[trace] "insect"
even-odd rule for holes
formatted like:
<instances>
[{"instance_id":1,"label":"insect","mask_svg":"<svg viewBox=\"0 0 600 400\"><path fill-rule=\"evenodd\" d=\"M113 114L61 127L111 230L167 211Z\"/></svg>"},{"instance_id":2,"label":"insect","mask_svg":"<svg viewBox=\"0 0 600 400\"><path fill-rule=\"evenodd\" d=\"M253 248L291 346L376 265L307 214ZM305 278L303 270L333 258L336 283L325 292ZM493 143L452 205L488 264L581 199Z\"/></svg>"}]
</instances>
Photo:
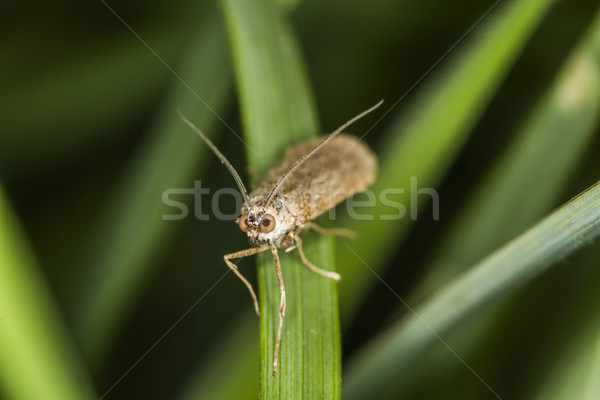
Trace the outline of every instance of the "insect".
<instances>
[{"instance_id":1,"label":"insect","mask_svg":"<svg viewBox=\"0 0 600 400\"><path fill-rule=\"evenodd\" d=\"M299 233L306 228L311 228L321 233L348 235L353 232L341 229L329 229L318 226L312 220L355 193L364 190L373 183L377 174L377 160L375 154L357 138L348 134L342 134L343 130L381 105L382 101L351 119L327 136L309 139L289 149L281 161L266 172L252 192L248 193L240 177L232 165L210 140L192 123L177 110L182 120L201 137L231 173L244 199L240 217L235 221L255 246L223 256L226 264L246 285L253 300L255 311L259 314L257 297L251 284L239 271L237 267L231 260L249 256L265 251L270 250L274 258L280 293L279 323L273 361L273 377L276 373L281 335L286 306L286 293L277 248L289 250L297 249L302 262L315 273L337 281L341 277L337 273L319 268L306 258Z\"/></svg>"}]
</instances>

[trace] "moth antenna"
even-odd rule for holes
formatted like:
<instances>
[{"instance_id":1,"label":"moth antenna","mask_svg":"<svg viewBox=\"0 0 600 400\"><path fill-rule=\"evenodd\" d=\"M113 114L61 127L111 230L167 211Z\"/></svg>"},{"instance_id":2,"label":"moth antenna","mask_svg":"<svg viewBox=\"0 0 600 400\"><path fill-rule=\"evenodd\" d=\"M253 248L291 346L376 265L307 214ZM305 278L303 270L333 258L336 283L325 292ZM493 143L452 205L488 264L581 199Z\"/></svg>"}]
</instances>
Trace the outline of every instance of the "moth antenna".
<instances>
[{"instance_id":1,"label":"moth antenna","mask_svg":"<svg viewBox=\"0 0 600 400\"><path fill-rule=\"evenodd\" d=\"M219 159L226 167L229 171L233 177L240 191L244 197L246 203L249 203L249 196L247 191L240 177L237 172L232 165L226 158L217 148L208 137L207 137L190 121L183 115L179 109L176 109L178 114L182 120L196 132L200 136Z\"/></svg>"},{"instance_id":2,"label":"moth antenna","mask_svg":"<svg viewBox=\"0 0 600 400\"><path fill-rule=\"evenodd\" d=\"M265 204L268 205L271 199L279 188L285 179L307 159L326 143L338 134L358 120L376 109L383 103L383 99L375 105L352 118L330 134L318 144L299 159L281 176L269 194L266 200Z\"/></svg>"}]
</instances>

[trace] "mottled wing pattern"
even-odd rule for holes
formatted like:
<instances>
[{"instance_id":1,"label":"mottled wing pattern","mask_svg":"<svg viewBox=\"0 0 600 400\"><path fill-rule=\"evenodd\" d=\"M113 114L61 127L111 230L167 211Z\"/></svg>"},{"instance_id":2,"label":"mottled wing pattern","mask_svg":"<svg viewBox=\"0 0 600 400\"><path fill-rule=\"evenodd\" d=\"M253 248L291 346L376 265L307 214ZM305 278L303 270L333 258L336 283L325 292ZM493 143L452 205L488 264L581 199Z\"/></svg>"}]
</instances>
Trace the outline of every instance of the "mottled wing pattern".
<instances>
[{"instance_id":1,"label":"mottled wing pattern","mask_svg":"<svg viewBox=\"0 0 600 400\"><path fill-rule=\"evenodd\" d=\"M277 193L283 196L284 203L290 210L298 216L297 224L304 224L322 214L354 193L365 189L373 183L377 174L377 160L375 154L362 142L357 137L347 134L340 134L331 140L310 157L285 180ZM267 196L278 180L298 159L322 141L325 137L316 137L301 143L289 149L282 160L267 171L250 197L256 199Z\"/></svg>"}]
</instances>

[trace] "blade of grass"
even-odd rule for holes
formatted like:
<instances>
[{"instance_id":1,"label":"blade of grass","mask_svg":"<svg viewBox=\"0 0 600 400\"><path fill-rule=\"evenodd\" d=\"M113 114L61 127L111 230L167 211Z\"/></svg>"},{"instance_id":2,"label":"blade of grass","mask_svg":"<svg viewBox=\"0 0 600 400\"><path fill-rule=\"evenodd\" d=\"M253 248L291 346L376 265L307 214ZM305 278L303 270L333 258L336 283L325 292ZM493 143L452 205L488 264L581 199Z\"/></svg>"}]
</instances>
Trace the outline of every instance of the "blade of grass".
<instances>
[{"instance_id":1,"label":"blade of grass","mask_svg":"<svg viewBox=\"0 0 600 400\"><path fill-rule=\"evenodd\" d=\"M595 355L596 341L600 332L600 321L597 306L600 302L600 271L597 267L600 259L600 246L585 247L577 255L566 260L547 277L527 286L520 290L517 296L511 296L511 303L519 305L505 311L505 326L495 326L503 332L515 332L514 335L497 332L499 337L496 343L489 343L490 349L481 357L509 372L514 368L514 362L526 351L528 355L520 364L520 368L527 373L516 376L504 393L506 398L515 398L514 393L524 393L523 398L542 398L542 392L547 399L569 398L585 399L587 381L591 376L592 365ZM501 346L505 350L497 350Z\"/></svg>"},{"instance_id":2,"label":"blade of grass","mask_svg":"<svg viewBox=\"0 0 600 400\"><path fill-rule=\"evenodd\" d=\"M582 246L589 243L600 234L600 183L597 183L530 229L479 263L438 292L434 297L415 310L414 317L402 321L390 329L369 345L354 358L349 368L345 391L349 399L372 396L401 373L428 344L494 299L515 289L566 257Z\"/></svg>"},{"instance_id":3,"label":"blade of grass","mask_svg":"<svg viewBox=\"0 0 600 400\"><path fill-rule=\"evenodd\" d=\"M600 374L600 324L596 324L596 328L594 342L587 349L593 349L591 364L587 371L586 381L584 384L584 390L582 400L592 400L598 398L600 395L600 382L597 378Z\"/></svg>"},{"instance_id":4,"label":"blade of grass","mask_svg":"<svg viewBox=\"0 0 600 400\"><path fill-rule=\"evenodd\" d=\"M408 218L423 202L418 200L418 188L434 187L443 177L467 139L471 129L480 116L502 80L553 1L549 0L527 0L498 5L505 8L493 11L496 15L462 51L448 68L429 83L419 101L415 102L407 112L393 123L382 146L380 175L372 189L375 194L402 188L404 193L388 197L389 200L397 201L408 210L406 216L399 215L399 210L381 203L370 209L376 223L368 223L368 229L363 228L364 222L346 218L341 224L360 233L360 240L352 242L351 246L354 251L376 270L381 267L382 262L398 243L414 217ZM340 287L340 294L343 299L343 315L350 314L355 308L372 279L371 275L352 252L344 251L340 253L340 266L344 279ZM416 188L411 184L414 177L418 178Z\"/></svg>"},{"instance_id":5,"label":"blade of grass","mask_svg":"<svg viewBox=\"0 0 600 400\"><path fill-rule=\"evenodd\" d=\"M585 400L597 399L600 395L600 381L598 377L600 373L600 320L597 312L595 318L584 331L577 332L568 352L555 366L554 370L542 385L535 399L548 400L574 398Z\"/></svg>"},{"instance_id":6,"label":"blade of grass","mask_svg":"<svg viewBox=\"0 0 600 400\"><path fill-rule=\"evenodd\" d=\"M539 349L531 361L522 367L531 371L538 371L540 380L525 379L524 383L530 390L526 398L538 399L579 398L586 400L596 398L600 393L600 389L598 385L600 350L598 339L600 332L600 317L597 306L600 302L600 246L596 245L592 248L586 250L572 262L564 263L569 272L566 279L561 280L557 292L557 285L550 283L546 296L538 307L552 310L550 318L552 322L548 327L535 324L546 333L541 340L534 330L523 338L524 347L528 347L531 340L541 341ZM596 156L583 175L583 181L595 178L600 175L600 160ZM510 330L514 329L513 321L507 321ZM557 299L553 303L546 300L553 297ZM508 343L507 348L513 347L514 343Z\"/></svg>"},{"instance_id":7,"label":"blade of grass","mask_svg":"<svg viewBox=\"0 0 600 400\"><path fill-rule=\"evenodd\" d=\"M533 398L556 365L561 365L564 354L571 351L571 344L580 340L579 332L588 331L596 326L597 305L600 301L600 271L597 267L600 259L600 246L586 247L538 279L523 286L505 299L490 306L443 337L451 347L485 378L487 382L505 398ZM474 383L472 373L464 368L454 368L458 361L440 342L432 346L444 355L444 363L434 366L435 370L440 370L439 376L452 377L446 385L437 385L437 392L448 394L449 398L468 398L474 385L484 390L480 383ZM592 182L600 177L600 159L592 157L567 186L580 187L582 182ZM473 322L479 323L483 319L485 329L472 329ZM437 378L429 373L421 381L426 384ZM514 375L515 362L524 373ZM565 376L569 374L569 365L564 365ZM504 381L500 376L511 376L510 380ZM406 379L411 379L413 365ZM571 397L580 398L575 391ZM428 365L420 359L419 364ZM592 150L588 155L598 153ZM426 371L431 371L431 363ZM460 341L466 344L461 348Z\"/></svg>"},{"instance_id":8,"label":"blade of grass","mask_svg":"<svg viewBox=\"0 0 600 400\"><path fill-rule=\"evenodd\" d=\"M294 38L279 9L267 1L223 0L222 5L228 28L237 81L250 165L256 171L263 172L281 155L287 146L318 132L311 91ZM258 261L259 288L261 319L260 397L289 399L304 398L334 399L340 397L340 351L337 291L335 283L312 272L303 266L296 253L288 254L281 252L281 263L287 291L287 313L283 331L278 373L275 378L271 376L275 338L278 324L280 295L272 257L263 253ZM335 269L333 241L329 238L308 236L305 241L307 257L317 264L329 270Z\"/></svg>"},{"instance_id":9,"label":"blade of grass","mask_svg":"<svg viewBox=\"0 0 600 400\"><path fill-rule=\"evenodd\" d=\"M176 112L177 107L201 126L209 137L214 132L215 120L213 111L202 107L202 101L219 114L223 108L229 91L231 77L224 33L217 17L208 14L196 39L192 42L189 57L184 63L181 75L189 88L177 80L169 98L148 139L124 176L105 210L99 226L95 227L87 248L80 261L82 275L73 279L67 291L74 297L69 303L77 308L72 310L78 335L86 351L94 361L99 361L117 327L131 308L155 266L152 262L165 248L178 225L163 221L162 216L173 211L163 203L163 192L169 188L187 187L200 162L211 157L208 150L179 118ZM191 92L190 87L201 97L201 101Z\"/></svg>"},{"instance_id":10,"label":"blade of grass","mask_svg":"<svg viewBox=\"0 0 600 400\"><path fill-rule=\"evenodd\" d=\"M585 387L584 397L582 397L582 400L592 400L600 396L600 382L597 378L600 374L600 334L597 332L596 339L595 348L591 367L587 376L587 383Z\"/></svg>"},{"instance_id":11,"label":"blade of grass","mask_svg":"<svg viewBox=\"0 0 600 400\"><path fill-rule=\"evenodd\" d=\"M222 341L215 346L213 353L207 357L193 374L178 399L185 400L248 399L255 399L258 387L257 382L258 373L248 373L256 367L257 355L256 347L247 345L258 338L258 333L256 329L256 315L248 310L234 323L232 328ZM227 382L235 382L235 384L224 384L224 376Z\"/></svg>"},{"instance_id":12,"label":"blade of grass","mask_svg":"<svg viewBox=\"0 0 600 400\"><path fill-rule=\"evenodd\" d=\"M30 248L15 216L7 203L3 189L0 187L0 346L2 353L0 360L0 391L4 397L15 400L44 399L68 400L95 399L89 379L83 372L83 368L70 344L51 295L43 282L44 278L38 269Z\"/></svg>"},{"instance_id":13,"label":"blade of grass","mask_svg":"<svg viewBox=\"0 0 600 400\"><path fill-rule=\"evenodd\" d=\"M481 184L454 218L455 223L444 236L443 244L436 254L418 291L422 293L430 292L523 230L546 213L552 207L568 181L572 178L578 163L594 137L600 110L600 12L598 20L582 38L581 43L569 58L555 83L550 89L529 119L487 174L481 180ZM535 192L528 191L535 186Z\"/></svg>"},{"instance_id":14,"label":"blade of grass","mask_svg":"<svg viewBox=\"0 0 600 400\"><path fill-rule=\"evenodd\" d=\"M572 178L594 136L600 110L600 89L597 84L600 80L600 30L597 22L581 39L579 45L566 62L555 82L549 89L511 144L506 148L487 174L481 179L481 183L462 208L454 217L454 223L444 235L441 246L428 265L424 281L415 290L409 303L414 304L470 265L524 230L553 206ZM502 315L511 314L507 307L520 307L518 300L492 308L480 317L480 323L469 325L469 329L461 328L461 336L469 338L459 347L453 346L463 357L475 350L498 326L494 325ZM444 358L440 357L435 370L446 376L463 367L440 345L439 352L449 356ZM411 374L419 374L419 369L411 368L403 380L396 382L394 389L398 395L420 380ZM405 312L405 307L399 307L398 313ZM535 192L529 191L534 186Z\"/></svg>"}]
</instances>

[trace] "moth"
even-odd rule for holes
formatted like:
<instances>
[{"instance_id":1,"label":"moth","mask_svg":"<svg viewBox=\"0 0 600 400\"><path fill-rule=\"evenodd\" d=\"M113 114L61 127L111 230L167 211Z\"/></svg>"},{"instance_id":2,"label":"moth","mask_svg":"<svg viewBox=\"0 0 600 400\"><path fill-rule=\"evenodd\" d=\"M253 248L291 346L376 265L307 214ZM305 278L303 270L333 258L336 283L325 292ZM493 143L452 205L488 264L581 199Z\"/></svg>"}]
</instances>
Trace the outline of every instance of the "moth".
<instances>
[{"instance_id":1,"label":"moth","mask_svg":"<svg viewBox=\"0 0 600 400\"><path fill-rule=\"evenodd\" d=\"M249 290L257 315L259 311L257 297L251 284L239 271L237 267L231 260L249 256L269 250L273 254L280 291L279 324L273 360L273 376L276 375L282 328L286 309L286 293L277 249L297 250L304 265L319 275L338 281L341 277L335 272L322 269L310 262L305 256L299 234L308 227L320 233L352 236L353 232L342 229L320 227L311 221L355 193L364 190L374 182L377 174L377 157L360 139L341 131L380 106L384 101L380 102L349 120L329 135L306 140L289 149L282 160L267 171L252 192L248 193L239 175L232 165L210 140L191 122L177 110L182 120L199 135L231 173L244 199L241 216L235 221L254 246L247 249L224 255L224 262L243 282Z\"/></svg>"}]
</instances>

